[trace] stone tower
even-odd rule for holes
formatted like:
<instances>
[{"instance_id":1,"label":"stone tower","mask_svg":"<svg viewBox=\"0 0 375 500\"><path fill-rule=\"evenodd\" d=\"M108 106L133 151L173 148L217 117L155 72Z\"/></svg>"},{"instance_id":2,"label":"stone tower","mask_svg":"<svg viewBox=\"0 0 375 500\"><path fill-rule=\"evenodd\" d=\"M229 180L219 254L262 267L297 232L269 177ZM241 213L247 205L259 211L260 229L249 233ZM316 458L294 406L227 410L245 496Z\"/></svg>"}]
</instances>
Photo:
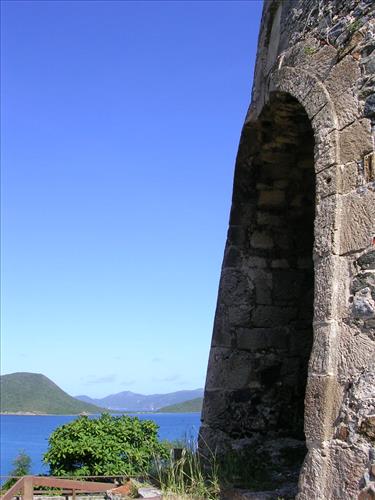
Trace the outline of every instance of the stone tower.
<instances>
[{"instance_id":1,"label":"stone tower","mask_svg":"<svg viewBox=\"0 0 375 500\"><path fill-rule=\"evenodd\" d=\"M230 220L222 268L206 384L200 441L202 451L215 450L223 465L232 471L232 484L256 491L274 490L267 499L285 495L305 500L375 498L375 448L375 187L375 161L372 132L375 128L375 29L373 0L271 0L264 3L251 103L242 131L236 163Z\"/></svg>"}]
</instances>

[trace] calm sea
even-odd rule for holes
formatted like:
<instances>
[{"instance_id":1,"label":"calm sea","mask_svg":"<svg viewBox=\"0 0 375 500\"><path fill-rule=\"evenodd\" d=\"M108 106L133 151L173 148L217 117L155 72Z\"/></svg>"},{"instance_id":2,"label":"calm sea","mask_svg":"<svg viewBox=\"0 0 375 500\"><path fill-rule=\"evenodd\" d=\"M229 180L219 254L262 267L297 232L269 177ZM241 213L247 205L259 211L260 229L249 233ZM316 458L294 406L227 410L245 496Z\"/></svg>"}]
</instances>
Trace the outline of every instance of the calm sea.
<instances>
[{"instance_id":1,"label":"calm sea","mask_svg":"<svg viewBox=\"0 0 375 500\"><path fill-rule=\"evenodd\" d=\"M24 451L32 459L32 473L37 474L48 473L48 469L42 462L42 456L47 451L48 443L48 438L52 431L62 424L69 422L78 417L74 416L42 416L0 415L0 476L6 476L12 470L12 463L20 451ZM141 419L150 419L156 422L159 427L159 438L163 440L165 439L170 441L185 438L196 440L200 423L200 413L170 414L137 414L136 416Z\"/></svg>"}]
</instances>

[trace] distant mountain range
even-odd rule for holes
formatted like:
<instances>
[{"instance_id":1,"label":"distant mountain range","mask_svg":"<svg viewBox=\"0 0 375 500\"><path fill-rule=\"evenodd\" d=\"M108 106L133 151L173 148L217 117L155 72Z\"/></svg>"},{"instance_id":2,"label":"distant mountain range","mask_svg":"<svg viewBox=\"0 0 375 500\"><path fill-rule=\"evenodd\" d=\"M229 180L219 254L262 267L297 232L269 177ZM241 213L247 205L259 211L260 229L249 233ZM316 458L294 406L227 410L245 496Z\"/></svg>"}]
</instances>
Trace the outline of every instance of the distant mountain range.
<instances>
[{"instance_id":1,"label":"distant mountain range","mask_svg":"<svg viewBox=\"0 0 375 500\"><path fill-rule=\"evenodd\" d=\"M85 395L76 396L77 399L84 402L100 406L111 410L120 411L156 411L164 407L203 397L203 388L192 390L186 390L163 394L144 395L126 391L104 397L105 398L91 398Z\"/></svg>"},{"instance_id":2,"label":"distant mountain range","mask_svg":"<svg viewBox=\"0 0 375 500\"><path fill-rule=\"evenodd\" d=\"M0 387L1 391L0 404L0 409L2 413L20 413L43 414L69 414L73 415L83 413L101 413L104 409L92 404L80 401L69 395L48 378L42 374L21 372L0 376Z\"/></svg>"},{"instance_id":3,"label":"distant mountain range","mask_svg":"<svg viewBox=\"0 0 375 500\"><path fill-rule=\"evenodd\" d=\"M164 413L181 413L200 412L202 411L203 399L204 398L200 397L177 404L164 407L159 409L158 411Z\"/></svg>"},{"instance_id":4,"label":"distant mountain range","mask_svg":"<svg viewBox=\"0 0 375 500\"><path fill-rule=\"evenodd\" d=\"M164 394L145 395L133 393L128 391L122 392L98 399L94 399L87 396L72 397L64 391L48 378L42 374L23 372L18 372L0 376L0 388L1 392L0 405L0 413L60 414L76 415L82 413L94 414L109 410L116 411L131 411L136 412L159 411L157 410L178 412L191 411L201 411L193 409L171 409L164 410L164 407L168 407L203 397L203 389L187 390ZM194 402L190 408L197 408Z\"/></svg>"}]
</instances>

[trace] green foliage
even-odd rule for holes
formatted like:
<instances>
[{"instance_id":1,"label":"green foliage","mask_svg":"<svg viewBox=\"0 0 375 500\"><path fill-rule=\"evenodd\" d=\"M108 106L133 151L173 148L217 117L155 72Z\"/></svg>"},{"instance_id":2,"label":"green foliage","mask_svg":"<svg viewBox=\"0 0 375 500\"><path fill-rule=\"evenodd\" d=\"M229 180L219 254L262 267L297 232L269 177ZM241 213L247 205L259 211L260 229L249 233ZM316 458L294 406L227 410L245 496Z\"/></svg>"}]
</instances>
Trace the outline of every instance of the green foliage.
<instances>
[{"instance_id":1,"label":"green foliage","mask_svg":"<svg viewBox=\"0 0 375 500\"><path fill-rule=\"evenodd\" d=\"M361 28L362 24L361 24L360 20L356 20L349 25L348 29L350 33L353 33Z\"/></svg>"},{"instance_id":2,"label":"green foliage","mask_svg":"<svg viewBox=\"0 0 375 500\"><path fill-rule=\"evenodd\" d=\"M159 409L158 412L175 413L201 412L202 410L203 398L200 397L177 404L167 406Z\"/></svg>"},{"instance_id":3,"label":"green foliage","mask_svg":"<svg viewBox=\"0 0 375 500\"><path fill-rule=\"evenodd\" d=\"M316 53L318 49L313 47L306 46L305 48L304 46L304 51L306 55L312 55Z\"/></svg>"},{"instance_id":4,"label":"green foliage","mask_svg":"<svg viewBox=\"0 0 375 500\"><path fill-rule=\"evenodd\" d=\"M99 418L93 419L84 416L57 428L49 438L49 448L44 457L44 462L49 464L51 474L59 476L63 475L84 476L106 475L111 476L117 475L126 476L145 474L152 465L154 457L161 459L169 456L165 446L158 441L157 433L158 427L152 420L141 420L136 417L122 416L114 417L105 412Z\"/></svg>"},{"instance_id":5,"label":"green foliage","mask_svg":"<svg viewBox=\"0 0 375 500\"><path fill-rule=\"evenodd\" d=\"M8 479L3 485L1 489L5 491L11 487L18 480L15 478L30 474L31 463L31 459L24 451L20 451L18 455L13 462L13 468L9 475L15 477Z\"/></svg>"},{"instance_id":6,"label":"green foliage","mask_svg":"<svg viewBox=\"0 0 375 500\"><path fill-rule=\"evenodd\" d=\"M103 409L91 404L80 401L72 397L61 389L49 379L41 374L22 372L0 376L1 394L1 412L15 413L18 412L27 412L53 414L78 414L82 412L95 413L100 413Z\"/></svg>"}]
</instances>

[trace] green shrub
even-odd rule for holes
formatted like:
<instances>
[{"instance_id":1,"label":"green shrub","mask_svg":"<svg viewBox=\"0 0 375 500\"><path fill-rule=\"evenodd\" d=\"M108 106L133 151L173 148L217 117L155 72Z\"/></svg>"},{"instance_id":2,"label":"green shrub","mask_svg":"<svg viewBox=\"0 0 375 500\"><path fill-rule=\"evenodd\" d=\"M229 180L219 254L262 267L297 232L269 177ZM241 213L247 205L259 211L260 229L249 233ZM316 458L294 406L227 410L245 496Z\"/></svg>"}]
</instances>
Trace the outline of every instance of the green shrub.
<instances>
[{"instance_id":1,"label":"green shrub","mask_svg":"<svg viewBox=\"0 0 375 500\"><path fill-rule=\"evenodd\" d=\"M31 460L29 456L24 452L20 451L18 455L13 462L13 468L9 475L16 477L8 479L3 485L1 489L5 491L9 489L18 479L15 478L30 474Z\"/></svg>"},{"instance_id":2,"label":"green shrub","mask_svg":"<svg viewBox=\"0 0 375 500\"><path fill-rule=\"evenodd\" d=\"M50 474L60 476L94 476L98 475L119 476L134 476L146 473L152 465L155 456L160 459L169 457L165 446L159 442L157 435L158 426L151 420L141 420L136 417L122 416L116 418L104 412L98 419L90 419L84 416L77 419L56 429L49 438L49 447L47 452L44 456L44 462L50 466Z\"/></svg>"}]
</instances>

